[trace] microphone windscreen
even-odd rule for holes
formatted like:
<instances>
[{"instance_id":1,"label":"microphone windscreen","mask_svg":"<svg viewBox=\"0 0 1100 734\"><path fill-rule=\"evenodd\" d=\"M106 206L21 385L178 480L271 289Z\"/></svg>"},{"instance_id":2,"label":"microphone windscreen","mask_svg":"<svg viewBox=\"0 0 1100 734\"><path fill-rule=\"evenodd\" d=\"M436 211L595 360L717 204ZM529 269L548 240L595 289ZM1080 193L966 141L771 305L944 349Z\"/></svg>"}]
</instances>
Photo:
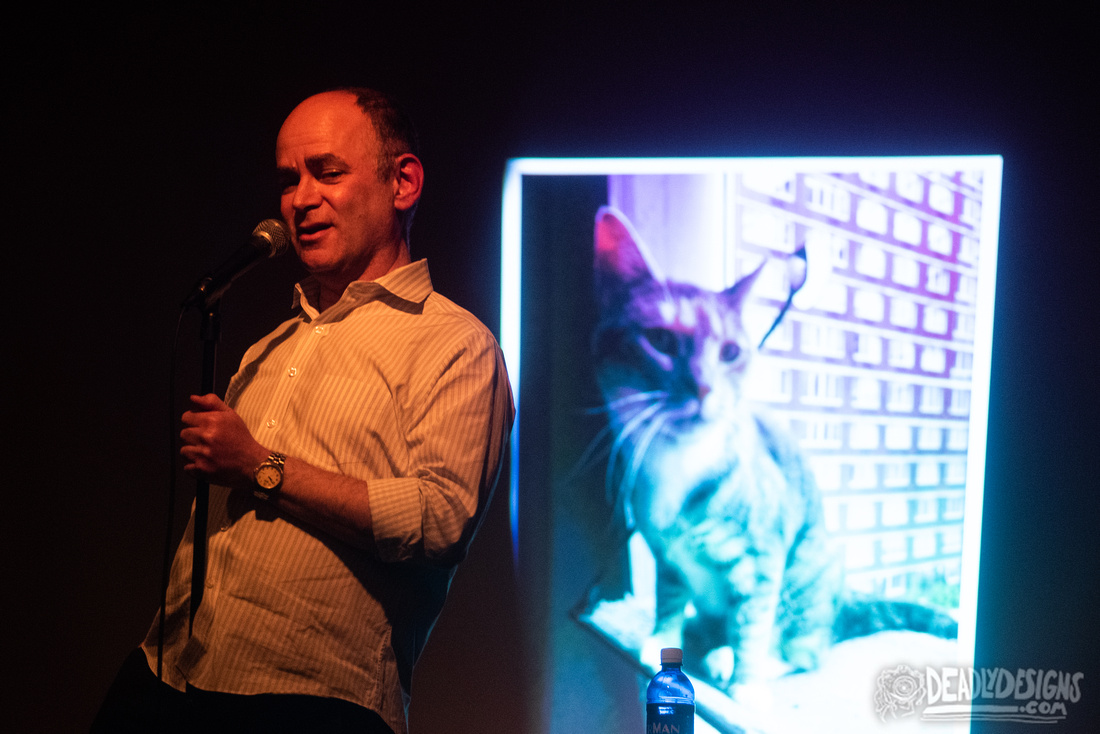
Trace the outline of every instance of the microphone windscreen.
<instances>
[{"instance_id":1,"label":"microphone windscreen","mask_svg":"<svg viewBox=\"0 0 1100 734\"><path fill-rule=\"evenodd\" d=\"M289 233L284 222L278 219L271 218L261 221L254 229L251 236L254 246L264 251L268 257L275 257L285 252L290 243Z\"/></svg>"}]
</instances>

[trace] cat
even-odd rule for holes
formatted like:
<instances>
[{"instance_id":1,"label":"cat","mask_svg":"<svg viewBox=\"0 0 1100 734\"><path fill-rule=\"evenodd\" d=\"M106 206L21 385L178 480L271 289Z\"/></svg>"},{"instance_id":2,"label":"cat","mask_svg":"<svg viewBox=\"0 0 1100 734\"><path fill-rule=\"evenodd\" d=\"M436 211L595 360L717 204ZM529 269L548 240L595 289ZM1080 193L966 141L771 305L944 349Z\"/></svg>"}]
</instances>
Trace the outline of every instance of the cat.
<instances>
[{"instance_id":1,"label":"cat","mask_svg":"<svg viewBox=\"0 0 1100 734\"><path fill-rule=\"evenodd\" d=\"M657 618L653 638L685 648L686 658L705 662L701 672L736 699L774 675L778 659L787 671L812 671L835 640L885 629L921 629L953 637L950 618L912 604L845 599L840 566L829 550L820 495L809 467L793 440L750 407L744 379L758 349L745 330L742 316L746 301L761 272L759 268L728 288L717 292L664 278L625 216L611 207L602 207L595 218L594 269L599 318L591 340L597 380L614 436L608 466L608 493L627 529L641 533L657 562Z\"/></svg>"}]
</instances>

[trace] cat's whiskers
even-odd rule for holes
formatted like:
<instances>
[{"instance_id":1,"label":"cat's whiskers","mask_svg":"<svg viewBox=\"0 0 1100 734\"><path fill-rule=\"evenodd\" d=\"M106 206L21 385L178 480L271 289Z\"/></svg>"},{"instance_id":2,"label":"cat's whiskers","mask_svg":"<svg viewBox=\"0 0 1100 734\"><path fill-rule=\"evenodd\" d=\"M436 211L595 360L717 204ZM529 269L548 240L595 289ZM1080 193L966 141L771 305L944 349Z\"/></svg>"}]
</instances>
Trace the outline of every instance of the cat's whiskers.
<instances>
[{"instance_id":1,"label":"cat's whiskers","mask_svg":"<svg viewBox=\"0 0 1100 734\"><path fill-rule=\"evenodd\" d=\"M608 422L589 443L581 456L566 476L563 481L570 482L593 467L597 463L607 458L614 448L606 439L620 430L613 422ZM635 403L644 403L662 399L668 395L665 391L650 391L631 394L610 402L604 405L585 409L581 412L586 415L608 414ZM613 500L608 489L609 501Z\"/></svg>"},{"instance_id":2,"label":"cat's whiskers","mask_svg":"<svg viewBox=\"0 0 1100 734\"><path fill-rule=\"evenodd\" d=\"M637 392L612 400L602 407L593 409L593 411L610 412L617 412L629 407L636 403L644 403L657 400L662 401L668 398L669 393L664 390L638 391Z\"/></svg>"},{"instance_id":3,"label":"cat's whiskers","mask_svg":"<svg viewBox=\"0 0 1100 734\"><path fill-rule=\"evenodd\" d=\"M655 401L650 405L638 411L625 422L612 444L610 452L610 459L607 470L608 487L613 486L614 482L612 480L614 472L619 463L619 458L623 452L623 448L631 443L632 436L635 431L663 408L663 401Z\"/></svg>"},{"instance_id":4,"label":"cat's whiskers","mask_svg":"<svg viewBox=\"0 0 1100 734\"><path fill-rule=\"evenodd\" d=\"M635 413L623 426L611 447L605 480L609 501L622 506L628 526L634 526L633 513L627 498L637 475L641 460L644 456L644 449L639 453L639 444L630 440L636 430L647 423L651 417L660 413L664 406L664 400L656 401ZM621 464L620 458L624 455L624 447L629 447L631 464L619 482L614 481L616 470ZM653 430L652 424L642 434L643 438ZM649 443L650 439L645 439L645 448ZM660 421L656 421L659 431Z\"/></svg>"},{"instance_id":5,"label":"cat's whiskers","mask_svg":"<svg viewBox=\"0 0 1100 734\"><path fill-rule=\"evenodd\" d=\"M630 468L628 472L624 477L620 492L627 497L631 495L639 472L646 457L650 445L664 427L667 421L667 415L659 412L650 423L644 427L637 441L633 444ZM659 405L654 407L663 407Z\"/></svg>"},{"instance_id":6,"label":"cat's whiskers","mask_svg":"<svg viewBox=\"0 0 1100 734\"><path fill-rule=\"evenodd\" d=\"M608 457L612 446L606 439L615 432L615 427L610 424L606 424L589 443L581 456L564 478L564 483L570 483ZM595 410L589 414L595 414Z\"/></svg>"}]
</instances>

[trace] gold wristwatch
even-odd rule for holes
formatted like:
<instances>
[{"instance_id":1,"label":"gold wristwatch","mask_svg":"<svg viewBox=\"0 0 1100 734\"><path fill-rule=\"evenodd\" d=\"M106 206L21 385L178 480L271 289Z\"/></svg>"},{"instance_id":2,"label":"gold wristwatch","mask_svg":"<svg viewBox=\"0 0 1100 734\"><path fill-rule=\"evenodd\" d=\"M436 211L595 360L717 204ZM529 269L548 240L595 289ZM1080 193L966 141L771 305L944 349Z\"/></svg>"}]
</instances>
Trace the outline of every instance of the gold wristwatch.
<instances>
[{"instance_id":1,"label":"gold wristwatch","mask_svg":"<svg viewBox=\"0 0 1100 734\"><path fill-rule=\"evenodd\" d=\"M276 496L283 483L285 455L278 452L272 452L267 459L254 469L254 478L255 486L253 491L255 496L262 500L267 501Z\"/></svg>"}]
</instances>

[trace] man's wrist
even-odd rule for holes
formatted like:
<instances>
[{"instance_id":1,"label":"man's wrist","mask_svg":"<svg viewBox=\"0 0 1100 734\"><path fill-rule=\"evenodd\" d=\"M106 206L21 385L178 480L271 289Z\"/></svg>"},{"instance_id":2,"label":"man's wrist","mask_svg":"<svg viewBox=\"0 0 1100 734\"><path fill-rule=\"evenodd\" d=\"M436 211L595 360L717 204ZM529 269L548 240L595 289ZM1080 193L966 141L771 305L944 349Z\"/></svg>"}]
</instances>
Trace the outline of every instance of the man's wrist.
<instances>
[{"instance_id":1,"label":"man's wrist","mask_svg":"<svg viewBox=\"0 0 1100 734\"><path fill-rule=\"evenodd\" d=\"M278 452L272 451L268 457L256 467L253 473L253 494L258 498L265 501L269 501L276 497L283 485L286 455Z\"/></svg>"}]
</instances>

